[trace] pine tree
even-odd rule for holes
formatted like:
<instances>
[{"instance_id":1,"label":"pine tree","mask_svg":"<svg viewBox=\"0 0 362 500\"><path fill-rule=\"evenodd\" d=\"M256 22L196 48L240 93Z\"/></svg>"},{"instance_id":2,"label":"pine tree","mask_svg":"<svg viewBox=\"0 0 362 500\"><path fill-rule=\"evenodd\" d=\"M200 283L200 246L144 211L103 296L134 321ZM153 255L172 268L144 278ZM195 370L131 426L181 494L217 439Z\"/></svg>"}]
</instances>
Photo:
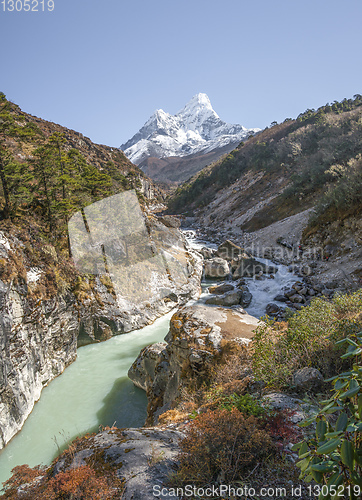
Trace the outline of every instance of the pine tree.
<instances>
[{"instance_id":1,"label":"pine tree","mask_svg":"<svg viewBox=\"0 0 362 500\"><path fill-rule=\"evenodd\" d=\"M54 210L55 190L54 179L56 174L54 150L48 143L39 147L34 152L34 160L32 160L35 182L32 187L34 197L44 206L49 232L52 232L54 228Z\"/></svg>"},{"instance_id":2,"label":"pine tree","mask_svg":"<svg viewBox=\"0 0 362 500\"><path fill-rule=\"evenodd\" d=\"M0 93L0 178L4 199L3 218L11 218L15 215L18 204L25 201L29 201L29 191L28 186L31 176L25 164L15 161L8 147L7 142L9 138L20 138L20 142L33 136L35 132L33 127L28 124L22 126L17 123L11 113L13 104L8 101L3 93ZM21 122L22 117L18 117L18 122Z\"/></svg>"}]
</instances>

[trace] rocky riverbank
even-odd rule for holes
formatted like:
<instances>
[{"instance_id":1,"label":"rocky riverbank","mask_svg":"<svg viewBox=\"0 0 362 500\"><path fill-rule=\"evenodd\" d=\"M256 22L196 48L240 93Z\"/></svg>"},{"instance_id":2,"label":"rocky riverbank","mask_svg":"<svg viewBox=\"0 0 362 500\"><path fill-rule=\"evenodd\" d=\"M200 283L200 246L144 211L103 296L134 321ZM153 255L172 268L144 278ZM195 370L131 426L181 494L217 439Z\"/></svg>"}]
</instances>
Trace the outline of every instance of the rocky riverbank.
<instances>
[{"instance_id":1,"label":"rocky riverbank","mask_svg":"<svg viewBox=\"0 0 362 500\"><path fill-rule=\"evenodd\" d=\"M326 224L323 229L313 231L309 228L306 234L309 219L313 210L309 209L252 232L242 231L237 225L235 220L228 218L219 223L217 230L206 215L199 218L187 218L182 221L186 228L193 228L199 238L219 245L228 239L232 241L256 258L266 258L278 263L293 267L293 271L301 278L308 278L309 285L343 292L359 289L362 284L362 223L361 218L351 216L343 220Z\"/></svg>"},{"instance_id":2,"label":"rocky riverbank","mask_svg":"<svg viewBox=\"0 0 362 500\"><path fill-rule=\"evenodd\" d=\"M213 280L221 280L220 284L208 288L210 296L206 298L205 303L222 306L241 306L246 308L251 305L252 297L250 290L250 279L259 283L266 280L275 280L279 268L271 263L267 264L257 259L230 240L225 240L216 250L205 246L199 250L204 258L204 277ZM302 268L294 264L282 269L286 272L299 277L299 281L289 285L282 285L278 294L269 296L270 301L265 308L264 313L279 320L285 319L286 315L294 312L311 303L312 297L323 296L331 297L335 291L334 288L314 284L309 275L313 269L305 264ZM287 284L288 280L285 275L284 279Z\"/></svg>"}]
</instances>

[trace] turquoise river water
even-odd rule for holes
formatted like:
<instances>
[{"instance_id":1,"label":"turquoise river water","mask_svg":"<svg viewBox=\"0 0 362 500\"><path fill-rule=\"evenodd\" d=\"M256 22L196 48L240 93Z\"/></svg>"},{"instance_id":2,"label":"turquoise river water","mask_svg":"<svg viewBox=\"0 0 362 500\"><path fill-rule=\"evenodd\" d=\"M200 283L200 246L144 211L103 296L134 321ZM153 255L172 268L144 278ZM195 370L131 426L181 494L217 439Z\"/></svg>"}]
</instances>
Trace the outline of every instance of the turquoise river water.
<instances>
[{"instance_id":1,"label":"turquoise river water","mask_svg":"<svg viewBox=\"0 0 362 500\"><path fill-rule=\"evenodd\" d=\"M77 360L43 390L40 398L21 430L0 453L0 484L10 477L11 469L17 465L26 464L32 466L42 463L48 465L65 446L77 436L96 431L102 426L115 424L119 427L135 427L143 425L146 417L147 398L145 392L135 387L127 377L128 369L144 346L163 340L168 331L171 312L157 320L154 324L133 332L115 337L105 342L85 346L78 349Z\"/></svg>"}]
</instances>

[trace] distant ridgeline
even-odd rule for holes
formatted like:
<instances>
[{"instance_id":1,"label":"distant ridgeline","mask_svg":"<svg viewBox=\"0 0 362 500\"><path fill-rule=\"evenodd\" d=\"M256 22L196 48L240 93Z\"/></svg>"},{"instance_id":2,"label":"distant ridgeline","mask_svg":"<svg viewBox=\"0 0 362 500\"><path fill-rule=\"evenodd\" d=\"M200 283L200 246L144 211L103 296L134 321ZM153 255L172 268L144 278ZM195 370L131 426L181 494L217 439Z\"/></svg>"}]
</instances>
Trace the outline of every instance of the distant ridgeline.
<instances>
[{"instance_id":1,"label":"distant ridgeline","mask_svg":"<svg viewBox=\"0 0 362 500\"><path fill-rule=\"evenodd\" d=\"M41 228L42 237L50 239L60 249L67 249L66 227L71 215L98 200L129 189L136 189L141 204L147 202L142 193L142 180L146 176L117 149L95 144L81 134L22 112L18 106L7 100L4 94L0 92L0 204L3 223L8 220L19 226L32 224Z\"/></svg>"},{"instance_id":2,"label":"distant ridgeline","mask_svg":"<svg viewBox=\"0 0 362 500\"><path fill-rule=\"evenodd\" d=\"M272 191L271 185L278 185L279 191L273 201L265 206L265 219L261 222L253 221L253 226L246 226L241 229L252 230L316 205L316 212L310 224L319 224L358 213L362 206L362 95L356 94L353 99L348 99L323 106L317 110L309 109L302 113L295 120L287 118L281 125L273 121L272 126L249 138L224 158L205 168L176 190L168 204L170 213L187 213L192 216L194 210L208 206L210 202L216 198L218 192L224 188L231 186L242 178L260 173L265 186ZM250 196L256 196L251 189Z\"/></svg>"}]
</instances>

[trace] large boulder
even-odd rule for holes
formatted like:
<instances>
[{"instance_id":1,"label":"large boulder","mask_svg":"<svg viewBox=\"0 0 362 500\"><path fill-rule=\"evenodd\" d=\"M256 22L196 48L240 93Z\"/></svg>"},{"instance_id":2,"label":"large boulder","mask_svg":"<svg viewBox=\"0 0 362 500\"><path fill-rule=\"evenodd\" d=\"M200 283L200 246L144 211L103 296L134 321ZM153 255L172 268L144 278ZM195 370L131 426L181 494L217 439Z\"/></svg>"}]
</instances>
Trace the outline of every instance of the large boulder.
<instances>
[{"instance_id":1,"label":"large boulder","mask_svg":"<svg viewBox=\"0 0 362 500\"><path fill-rule=\"evenodd\" d=\"M252 299L252 295L246 285L239 283L236 287L231 284L227 283L223 283L222 285L209 287L209 292L219 296L212 296L206 299L206 304L210 304L226 306L230 306L239 304L247 308L250 304Z\"/></svg>"},{"instance_id":2,"label":"large boulder","mask_svg":"<svg viewBox=\"0 0 362 500\"><path fill-rule=\"evenodd\" d=\"M244 253L243 249L229 240L227 240L219 246L215 254L219 257L229 261L237 260L240 255Z\"/></svg>"},{"instance_id":3,"label":"large boulder","mask_svg":"<svg viewBox=\"0 0 362 500\"><path fill-rule=\"evenodd\" d=\"M236 279L244 277L253 277L260 274L260 273L265 274L275 274L278 270L278 268L274 266L269 266L251 257L242 258L237 268L233 273L233 279Z\"/></svg>"},{"instance_id":4,"label":"large boulder","mask_svg":"<svg viewBox=\"0 0 362 500\"><path fill-rule=\"evenodd\" d=\"M277 294L279 295L275 296L273 300L280 302L285 302L289 299L284 295L282 294Z\"/></svg>"},{"instance_id":5,"label":"large boulder","mask_svg":"<svg viewBox=\"0 0 362 500\"><path fill-rule=\"evenodd\" d=\"M164 215L157 218L166 226L170 228L177 228L177 229L181 227L181 221L178 217L171 215Z\"/></svg>"},{"instance_id":6,"label":"large boulder","mask_svg":"<svg viewBox=\"0 0 362 500\"><path fill-rule=\"evenodd\" d=\"M220 295L214 295L206 299L205 303L208 304L212 305L229 306L238 305L240 302L242 295L242 291L240 290L233 290Z\"/></svg>"},{"instance_id":7,"label":"large boulder","mask_svg":"<svg viewBox=\"0 0 362 500\"><path fill-rule=\"evenodd\" d=\"M248 307L250 304L252 300L252 295L246 285L244 285L240 287L241 293L242 291L241 295L240 304L244 307Z\"/></svg>"},{"instance_id":8,"label":"large boulder","mask_svg":"<svg viewBox=\"0 0 362 500\"><path fill-rule=\"evenodd\" d=\"M155 374L156 368L165 351L167 344L166 342L160 342L145 347L141 352L136 361L132 366L132 379L135 385L139 387L146 391L149 384L153 382L153 379Z\"/></svg>"},{"instance_id":9,"label":"large boulder","mask_svg":"<svg viewBox=\"0 0 362 500\"><path fill-rule=\"evenodd\" d=\"M217 257L206 260L204 270L206 278L217 279L224 279L229 276L230 272L228 262L224 259Z\"/></svg>"},{"instance_id":10,"label":"large boulder","mask_svg":"<svg viewBox=\"0 0 362 500\"><path fill-rule=\"evenodd\" d=\"M210 294L216 294L220 295L231 291L235 289L234 285L233 285L229 283L223 283L217 286L212 286L208 289Z\"/></svg>"},{"instance_id":11,"label":"large boulder","mask_svg":"<svg viewBox=\"0 0 362 500\"><path fill-rule=\"evenodd\" d=\"M322 375L318 369L310 367L304 367L295 372L293 376L293 382L297 390L305 391L310 390L316 390L320 389L323 385L324 379Z\"/></svg>"},{"instance_id":12,"label":"large boulder","mask_svg":"<svg viewBox=\"0 0 362 500\"><path fill-rule=\"evenodd\" d=\"M277 305L273 303L268 303L266 307L266 314L270 316L276 316L280 311L280 307Z\"/></svg>"},{"instance_id":13,"label":"large boulder","mask_svg":"<svg viewBox=\"0 0 362 500\"><path fill-rule=\"evenodd\" d=\"M204 258L205 259L210 259L214 257L214 253L212 249L205 247L203 247L199 252Z\"/></svg>"},{"instance_id":14,"label":"large boulder","mask_svg":"<svg viewBox=\"0 0 362 500\"><path fill-rule=\"evenodd\" d=\"M295 294L291 296L290 295L289 299L291 302L296 303L302 303L303 301L304 300L302 295L298 294Z\"/></svg>"}]
</instances>

